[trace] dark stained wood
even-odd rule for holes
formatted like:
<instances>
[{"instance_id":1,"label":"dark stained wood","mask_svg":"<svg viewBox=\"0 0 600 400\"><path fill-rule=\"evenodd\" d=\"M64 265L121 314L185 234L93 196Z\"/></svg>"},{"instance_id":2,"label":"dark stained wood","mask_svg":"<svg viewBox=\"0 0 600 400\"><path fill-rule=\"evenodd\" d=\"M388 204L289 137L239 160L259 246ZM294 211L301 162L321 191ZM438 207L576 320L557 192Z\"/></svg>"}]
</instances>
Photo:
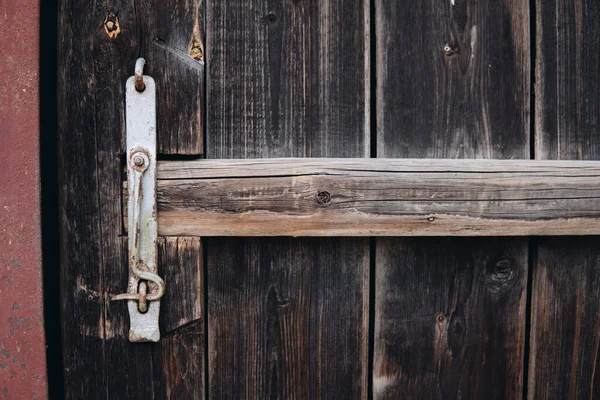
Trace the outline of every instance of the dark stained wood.
<instances>
[{"instance_id":1,"label":"dark stained wood","mask_svg":"<svg viewBox=\"0 0 600 400\"><path fill-rule=\"evenodd\" d=\"M368 112L369 78L368 2L363 0L335 0L324 3L312 0L278 2L269 0L232 0L227 2L215 1L207 3L207 58L209 65L207 80L207 158L333 157L364 157L369 155L369 116Z\"/></svg>"},{"instance_id":2,"label":"dark stained wood","mask_svg":"<svg viewBox=\"0 0 600 400\"><path fill-rule=\"evenodd\" d=\"M163 238L159 237L158 246L158 261L160 276L164 277L168 289L161 301L160 326L162 335L169 335L171 331L192 323L200 321L204 318L204 299L202 257L202 250L200 238L194 237L175 237Z\"/></svg>"},{"instance_id":3,"label":"dark stained wood","mask_svg":"<svg viewBox=\"0 0 600 400\"><path fill-rule=\"evenodd\" d=\"M466 241L447 238L430 239L418 238L401 240L386 238L378 240L376 290L377 316L376 314L374 397L382 399L450 399L519 398L522 390L522 356L525 343L524 318L526 304L527 252L522 239L479 238Z\"/></svg>"},{"instance_id":4,"label":"dark stained wood","mask_svg":"<svg viewBox=\"0 0 600 400\"><path fill-rule=\"evenodd\" d=\"M164 154L197 155L203 153L203 118L202 114L204 97L204 56L203 7L202 0L155 0L136 2L136 14L139 18L142 35L140 37L141 55L147 58L145 73L155 78L157 91L157 116L158 152Z\"/></svg>"},{"instance_id":5,"label":"dark stained wood","mask_svg":"<svg viewBox=\"0 0 600 400\"><path fill-rule=\"evenodd\" d=\"M174 238L158 238L158 272L165 280L168 289L161 300L160 321L161 339L159 343L130 343L128 339L128 322L126 302L106 302L108 321L105 329L106 339L105 349L108 398L197 399L204 399L204 344L203 291L202 250L199 238L184 237ZM123 283L128 280L128 271L114 268L105 280L113 285L108 287L109 294L121 293ZM127 238L121 237L120 261L115 265L127 265Z\"/></svg>"},{"instance_id":6,"label":"dark stained wood","mask_svg":"<svg viewBox=\"0 0 600 400\"><path fill-rule=\"evenodd\" d=\"M153 346L152 352L155 392L155 399L205 399L204 375L205 371L205 340L203 255L200 238L194 237L171 237L169 238L160 238L158 247L159 273L165 279L168 289L161 301L160 328L162 337L160 346Z\"/></svg>"},{"instance_id":7,"label":"dark stained wood","mask_svg":"<svg viewBox=\"0 0 600 400\"><path fill-rule=\"evenodd\" d=\"M600 284L600 251L597 238L575 239L560 238L540 240L534 265L531 349L528 393L530 398L600 398L600 384L597 373L600 330L599 318L600 306L598 288ZM600 159L600 56L597 45L600 41L600 3L592 0L562 1L541 1L536 1L537 31L535 157L539 159Z\"/></svg>"},{"instance_id":8,"label":"dark stained wood","mask_svg":"<svg viewBox=\"0 0 600 400\"><path fill-rule=\"evenodd\" d=\"M529 398L593 399L598 397L600 381L597 372L600 367L598 352L600 345L600 257L597 237L579 238L558 237L540 239L534 266L532 306L531 352L530 361Z\"/></svg>"},{"instance_id":9,"label":"dark stained wood","mask_svg":"<svg viewBox=\"0 0 600 400\"><path fill-rule=\"evenodd\" d=\"M537 47L536 70L536 95L535 158L541 159L600 160L599 128L600 124L600 56L598 45L600 39L600 3L594 0L552 0L548 1L536 0Z\"/></svg>"},{"instance_id":10,"label":"dark stained wood","mask_svg":"<svg viewBox=\"0 0 600 400\"><path fill-rule=\"evenodd\" d=\"M386 159L319 159L288 158L253 160L205 160L178 162L160 162L158 172L159 178L157 187L159 230L160 235L239 236L478 236L579 235L600 234L600 162L581 161L486 160Z\"/></svg>"},{"instance_id":11,"label":"dark stained wood","mask_svg":"<svg viewBox=\"0 0 600 400\"><path fill-rule=\"evenodd\" d=\"M207 158L328 157L363 157L369 153L368 105L369 5L364 0L304 1L233 0L207 3ZM211 239L207 240L209 307L209 397L214 398L367 398L367 323L369 239L241 239Z\"/></svg>"},{"instance_id":12,"label":"dark stained wood","mask_svg":"<svg viewBox=\"0 0 600 400\"><path fill-rule=\"evenodd\" d=\"M520 399L522 395L522 368L524 363L526 278L528 241L524 239L485 240L459 239L378 239L376 245L376 289L373 381L374 399L487 398ZM376 0L377 84L377 157L465 158L529 158L529 8L527 2L483 2L473 1L419 2L411 5L389 0Z\"/></svg>"},{"instance_id":13,"label":"dark stained wood","mask_svg":"<svg viewBox=\"0 0 600 400\"><path fill-rule=\"evenodd\" d=\"M175 381L181 377L169 373L173 360L169 357L158 357L152 352L177 353L169 349L194 348L199 360L203 359L203 335L181 335L176 339L175 319L168 326L175 331L159 345L132 345L127 339L128 319L125 302L109 302L110 295L123 292L127 284L127 251L121 223L121 179L125 137L124 126L124 82L132 73L135 60L140 55L148 58L148 72L161 63L144 49L142 37L146 37L138 2L124 0L113 4L111 9L103 3L63 0L59 2L58 27L58 95L60 207L61 235L61 269L62 327L66 399L98 398L167 398L168 390L201 394L203 386L203 366L187 371L187 390ZM117 36L106 32L107 12L114 24L117 16L120 31ZM187 309L177 310L180 320L192 321L198 316ZM170 9L160 9L166 3L156 1L154 13L161 11L168 20L172 14ZM180 31L185 30L184 22L177 20ZM192 115L188 128L196 123ZM152 371L163 370L163 376ZM187 292L198 290L193 285ZM188 39L193 34L190 25ZM165 110L175 106L166 104ZM195 246L191 251L200 251Z\"/></svg>"},{"instance_id":14,"label":"dark stained wood","mask_svg":"<svg viewBox=\"0 0 600 400\"><path fill-rule=\"evenodd\" d=\"M290 238L248 239L227 238L209 241L209 374L210 396L216 398L230 398L221 394L235 395L250 399L365 398L366 337L368 316L368 282L369 250L363 238L345 239L342 246L339 239L294 239Z\"/></svg>"},{"instance_id":15,"label":"dark stained wood","mask_svg":"<svg viewBox=\"0 0 600 400\"><path fill-rule=\"evenodd\" d=\"M529 158L529 76L530 70L529 7L526 1L495 1L449 0L434 2L419 2L409 5L395 0L375 0L377 56L377 118L378 124L377 157L469 158ZM448 55L444 50L447 45L450 50Z\"/></svg>"}]
</instances>

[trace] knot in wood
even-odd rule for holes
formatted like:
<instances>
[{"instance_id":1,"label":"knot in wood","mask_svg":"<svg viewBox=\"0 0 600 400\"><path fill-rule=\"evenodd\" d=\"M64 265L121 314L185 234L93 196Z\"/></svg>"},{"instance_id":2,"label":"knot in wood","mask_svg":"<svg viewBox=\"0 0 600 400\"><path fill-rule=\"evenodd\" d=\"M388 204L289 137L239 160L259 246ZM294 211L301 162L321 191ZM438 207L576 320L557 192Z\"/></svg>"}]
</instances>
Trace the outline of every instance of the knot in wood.
<instances>
[{"instance_id":1,"label":"knot in wood","mask_svg":"<svg viewBox=\"0 0 600 400\"><path fill-rule=\"evenodd\" d=\"M327 191L319 191L317 195L317 203L321 205L325 205L330 203L331 201L331 194Z\"/></svg>"},{"instance_id":2,"label":"knot in wood","mask_svg":"<svg viewBox=\"0 0 600 400\"><path fill-rule=\"evenodd\" d=\"M514 263L507 259L503 259L490 266L486 274L486 285L489 292L494 294L498 294L508 289L513 281L516 273L515 269L513 265Z\"/></svg>"},{"instance_id":3,"label":"knot in wood","mask_svg":"<svg viewBox=\"0 0 600 400\"><path fill-rule=\"evenodd\" d=\"M120 32L121 31L119 21L118 22L118 17L114 14L110 12L108 12L104 22L104 28L107 35L112 39L116 38Z\"/></svg>"},{"instance_id":4,"label":"knot in wood","mask_svg":"<svg viewBox=\"0 0 600 400\"><path fill-rule=\"evenodd\" d=\"M443 49L445 55L447 56L451 56L458 52L458 46L450 44L451 43L446 43Z\"/></svg>"}]
</instances>

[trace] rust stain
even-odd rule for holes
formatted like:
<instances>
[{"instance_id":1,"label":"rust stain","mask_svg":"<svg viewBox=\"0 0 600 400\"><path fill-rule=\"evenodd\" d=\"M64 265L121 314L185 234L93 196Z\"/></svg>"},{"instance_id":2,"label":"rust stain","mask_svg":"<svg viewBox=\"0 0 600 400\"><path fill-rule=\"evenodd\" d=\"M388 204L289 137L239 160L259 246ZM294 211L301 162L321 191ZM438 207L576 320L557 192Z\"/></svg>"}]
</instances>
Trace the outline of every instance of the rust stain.
<instances>
[{"instance_id":1,"label":"rust stain","mask_svg":"<svg viewBox=\"0 0 600 400\"><path fill-rule=\"evenodd\" d=\"M120 34L121 30L118 18L114 13L108 12L104 22L104 29L106 33L110 39L115 39Z\"/></svg>"}]
</instances>

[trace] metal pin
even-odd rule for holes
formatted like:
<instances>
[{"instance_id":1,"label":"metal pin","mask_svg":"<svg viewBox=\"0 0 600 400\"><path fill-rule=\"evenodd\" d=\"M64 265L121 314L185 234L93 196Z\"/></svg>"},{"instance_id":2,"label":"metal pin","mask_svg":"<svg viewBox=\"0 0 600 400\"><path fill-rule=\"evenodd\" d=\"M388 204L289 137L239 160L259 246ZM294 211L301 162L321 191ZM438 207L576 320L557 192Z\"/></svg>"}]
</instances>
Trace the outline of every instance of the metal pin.
<instances>
[{"instance_id":1,"label":"metal pin","mask_svg":"<svg viewBox=\"0 0 600 400\"><path fill-rule=\"evenodd\" d=\"M147 298L147 284L145 281L141 281L139 285L139 289L138 292L139 296L138 305L138 310L142 313L144 313L148 311Z\"/></svg>"},{"instance_id":2,"label":"metal pin","mask_svg":"<svg viewBox=\"0 0 600 400\"><path fill-rule=\"evenodd\" d=\"M135 88L138 92L143 92L146 88L145 84L143 80L143 70L146 62L144 58L138 58L135 65L135 80L134 84Z\"/></svg>"}]
</instances>

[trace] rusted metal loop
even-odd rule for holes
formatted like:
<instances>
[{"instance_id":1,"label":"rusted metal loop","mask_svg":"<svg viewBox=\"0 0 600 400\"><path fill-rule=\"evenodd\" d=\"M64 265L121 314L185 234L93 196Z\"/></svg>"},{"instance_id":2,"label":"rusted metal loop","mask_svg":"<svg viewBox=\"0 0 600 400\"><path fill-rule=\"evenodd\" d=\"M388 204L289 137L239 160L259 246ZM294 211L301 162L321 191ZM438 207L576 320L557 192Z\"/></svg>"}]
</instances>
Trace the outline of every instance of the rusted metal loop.
<instances>
[{"instance_id":1,"label":"rusted metal loop","mask_svg":"<svg viewBox=\"0 0 600 400\"><path fill-rule=\"evenodd\" d=\"M132 272L137 276L143 280L147 281L151 281L157 285L158 289L155 293L146 294L145 297L146 301L155 301L159 299L164 296L166 289L166 285L163 279L158 276L158 275L148 271L143 271L138 268L132 268ZM112 296L110 299L114 301L119 300L133 300L140 301L142 295L138 292L139 293L125 293L117 295Z\"/></svg>"},{"instance_id":2,"label":"rusted metal loop","mask_svg":"<svg viewBox=\"0 0 600 400\"><path fill-rule=\"evenodd\" d=\"M150 161L150 156L146 148L140 147L138 148L134 148L130 153L129 163L135 171L143 173L149 167Z\"/></svg>"},{"instance_id":3,"label":"rusted metal loop","mask_svg":"<svg viewBox=\"0 0 600 400\"><path fill-rule=\"evenodd\" d=\"M147 288L148 290L147 284L145 281L141 281L139 285L138 293L139 295L138 306L138 310L143 313L147 312L148 308L147 299Z\"/></svg>"},{"instance_id":4,"label":"rusted metal loop","mask_svg":"<svg viewBox=\"0 0 600 400\"><path fill-rule=\"evenodd\" d=\"M160 299L164 295L166 287L164 280L154 273L149 271L140 269L139 266L132 266L132 271L134 275L143 280L148 281L155 283L158 287L158 291L155 293L151 293L147 295L147 301L154 301ZM141 262L139 264L143 265Z\"/></svg>"},{"instance_id":5,"label":"rusted metal loop","mask_svg":"<svg viewBox=\"0 0 600 400\"><path fill-rule=\"evenodd\" d=\"M134 84L135 88L138 92L142 92L145 90L146 86L143 80L143 72L144 66L146 62L144 58L138 58L136 61L135 67L135 71L134 75L135 77Z\"/></svg>"},{"instance_id":6,"label":"rusted metal loop","mask_svg":"<svg viewBox=\"0 0 600 400\"><path fill-rule=\"evenodd\" d=\"M139 259L140 232L140 218L142 195L142 178L150 163L150 155L147 149L143 147L136 147L130 150L129 163L134 172L133 186L131 189L131 194L134 206L132 214L130 218L134 221L135 227L130 233L133 237L134 247L130 251L130 267L132 275L142 281L138 287L138 293L125 293L113 296L111 300L138 300L138 310L145 313L148 309L147 302L159 300L164 295L166 288L165 282L155 273L149 271L142 260ZM148 294L147 281L154 283L159 289ZM138 72L136 64L136 74Z\"/></svg>"}]
</instances>

